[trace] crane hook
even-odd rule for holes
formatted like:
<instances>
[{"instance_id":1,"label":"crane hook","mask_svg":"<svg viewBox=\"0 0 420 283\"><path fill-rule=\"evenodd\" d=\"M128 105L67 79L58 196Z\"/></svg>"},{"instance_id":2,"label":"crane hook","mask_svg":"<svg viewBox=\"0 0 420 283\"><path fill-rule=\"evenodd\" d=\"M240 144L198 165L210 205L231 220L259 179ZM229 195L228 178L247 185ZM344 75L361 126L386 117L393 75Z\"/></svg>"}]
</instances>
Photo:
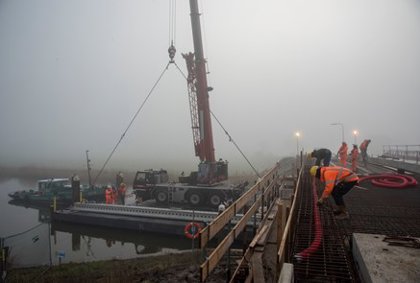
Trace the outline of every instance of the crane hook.
<instances>
[{"instance_id":1,"label":"crane hook","mask_svg":"<svg viewBox=\"0 0 420 283\"><path fill-rule=\"evenodd\" d=\"M172 41L170 48L169 46L168 50L170 61L170 63L174 63L175 62L174 59L176 53L176 49Z\"/></svg>"}]
</instances>

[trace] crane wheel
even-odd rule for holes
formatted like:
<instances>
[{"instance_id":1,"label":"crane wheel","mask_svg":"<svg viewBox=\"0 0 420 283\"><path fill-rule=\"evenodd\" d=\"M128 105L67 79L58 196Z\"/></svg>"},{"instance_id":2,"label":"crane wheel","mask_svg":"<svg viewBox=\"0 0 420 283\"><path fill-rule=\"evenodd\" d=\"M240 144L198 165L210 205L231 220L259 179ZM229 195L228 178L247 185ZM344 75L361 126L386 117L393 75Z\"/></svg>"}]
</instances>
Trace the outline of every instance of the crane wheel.
<instances>
[{"instance_id":1,"label":"crane wheel","mask_svg":"<svg viewBox=\"0 0 420 283\"><path fill-rule=\"evenodd\" d=\"M155 199L157 203L162 204L166 204L168 201L168 192L163 190L160 190L155 193Z\"/></svg>"},{"instance_id":2,"label":"crane wheel","mask_svg":"<svg viewBox=\"0 0 420 283\"><path fill-rule=\"evenodd\" d=\"M210 205L214 207L218 207L222 201L222 198L220 194L216 193L214 194L212 194L209 199Z\"/></svg>"},{"instance_id":3,"label":"crane wheel","mask_svg":"<svg viewBox=\"0 0 420 283\"><path fill-rule=\"evenodd\" d=\"M196 192L193 192L188 194L187 199L189 204L195 206L200 205L202 201L202 195L200 193Z\"/></svg>"}]
</instances>

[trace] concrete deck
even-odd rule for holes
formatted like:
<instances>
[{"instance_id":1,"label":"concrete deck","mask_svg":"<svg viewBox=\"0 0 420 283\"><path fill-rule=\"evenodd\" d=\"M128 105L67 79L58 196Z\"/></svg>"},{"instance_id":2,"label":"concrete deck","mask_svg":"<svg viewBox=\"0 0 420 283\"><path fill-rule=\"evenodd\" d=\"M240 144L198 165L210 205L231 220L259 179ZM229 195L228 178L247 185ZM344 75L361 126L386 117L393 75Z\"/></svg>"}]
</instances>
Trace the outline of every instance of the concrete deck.
<instances>
[{"instance_id":1,"label":"concrete deck","mask_svg":"<svg viewBox=\"0 0 420 283\"><path fill-rule=\"evenodd\" d=\"M420 249L416 248L390 245L388 242L384 242L385 235L354 233L352 240L352 249L354 260L359 270L361 279L365 282L400 282L411 283L420 282Z\"/></svg>"}]
</instances>

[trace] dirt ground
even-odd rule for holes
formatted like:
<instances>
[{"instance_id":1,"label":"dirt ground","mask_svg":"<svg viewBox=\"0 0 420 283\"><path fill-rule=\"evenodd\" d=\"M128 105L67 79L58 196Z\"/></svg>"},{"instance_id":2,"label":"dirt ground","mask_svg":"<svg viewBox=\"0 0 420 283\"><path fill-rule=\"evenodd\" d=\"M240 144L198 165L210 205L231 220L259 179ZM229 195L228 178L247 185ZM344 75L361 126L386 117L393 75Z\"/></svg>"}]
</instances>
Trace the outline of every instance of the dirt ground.
<instances>
[{"instance_id":1,"label":"dirt ground","mask_svg":"<svg viewBox=\"0 0 420 283\"><path fill-rule=\"evenodd\" d=\"M200 270L199 266L196 262L197 258L189 252L184 253L164 255L143 258L124 260L101 261L88 263L73 263L56 266L50 268L45 266L34 268L16 269L9 271L5 282L61 282L65 283L76 282L105 282L109 283L124 282L166 282L170 283L187 282L200 282ZM212 283L226 282L226 273L220 268L216 268L212 275L205 282Z\"/></svg>"}]
</instances>

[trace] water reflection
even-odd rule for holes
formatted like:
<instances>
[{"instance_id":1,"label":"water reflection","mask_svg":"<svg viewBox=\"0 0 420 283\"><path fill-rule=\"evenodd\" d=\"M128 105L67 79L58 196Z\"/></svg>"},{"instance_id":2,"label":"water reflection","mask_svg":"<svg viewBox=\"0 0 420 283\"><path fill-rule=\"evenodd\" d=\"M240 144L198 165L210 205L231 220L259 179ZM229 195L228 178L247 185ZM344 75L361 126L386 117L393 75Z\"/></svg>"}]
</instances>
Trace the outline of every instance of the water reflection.
<instances>
[{"instance_id":1,"label":"water reflection","mask_svg":"<svg viewBox=\"0 0 420 283\"><path fill-rule=\"evenodd\" d=\"M157 253L166 250L172 250L187 249L191 248L191 241L185 238L177 236L172 236L153 233L139 232L127 230L128 231L117 229L115 230L107 228L72 224L68 223L60 223L52 222L52 233L61 232L72 234L73 250L80 250L80 240L90 239L103 240L106 247L111 248L118 246L124 247L131 244L136 255ZM87 242L87 246L91 251L92 244Z\"/></svg>"},{"instance_id":2,"label":"water reflection","mask_svg":"<svg viewBox=\"0 0 420 283\"><path fill-rule=\"evenodd\" d=\"M125 230L55 222L51 222L50 207L12 201L7 197L7 193L19 186L19 180L12 180L5 183L0 183L0 220L3 224L0 229L0 236L4 238L5 245L9 247L9 261L13 267L22 267L49 264L57 264L71 262L82 262L112 259L125 259L190 249L192 245L191 240L183 237Z\"/></svg>"}]
</instances>

